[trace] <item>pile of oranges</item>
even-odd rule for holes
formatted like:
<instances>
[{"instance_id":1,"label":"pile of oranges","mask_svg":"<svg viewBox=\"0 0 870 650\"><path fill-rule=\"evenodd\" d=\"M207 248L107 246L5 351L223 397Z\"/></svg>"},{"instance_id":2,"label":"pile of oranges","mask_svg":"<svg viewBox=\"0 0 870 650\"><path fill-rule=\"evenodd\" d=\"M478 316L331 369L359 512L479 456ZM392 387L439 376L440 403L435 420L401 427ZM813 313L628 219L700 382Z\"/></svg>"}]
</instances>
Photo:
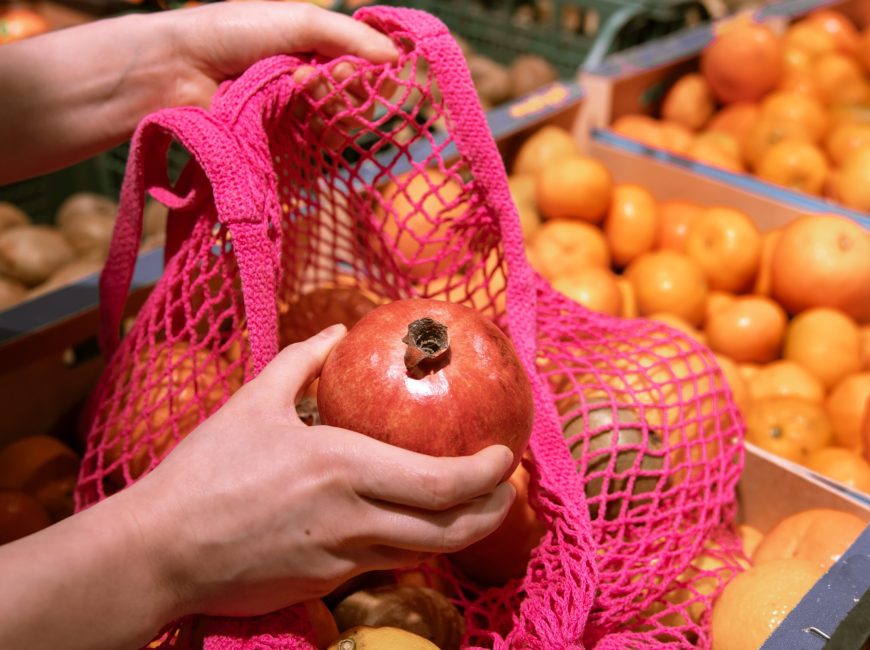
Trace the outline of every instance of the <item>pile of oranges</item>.
<instances>
[{"instance_id":1,"label":"pile of oranges","mask_svg":"<svg viewBox=\"0 0 870 650\"><path fill-rule=\"evenodd\" d=\"M704 206L680 200L659 201L642 185L614 183L608 169L595 159L579 153L569 132L548 124L523 142L512 165L510 184L521 218L528 256L533 266L555 289L592 310L615 316L652 318L684 331L713 349L747 423L747 440L862 492L870 493L870 413L865 418L870 402L870 233L847 217L807 214L782 227L762 233L747 214L726 206Z\"/></svg>"},{"instance_id":2,"label":"pile of oranges","mask_svg":"<svg viewBox=\"0 0 870 650\"><path fill-rule=\"evenodd\" d=\"M761 647L768 638L809 590L855 541L866 525L856 515L829 509L812 509L798 512L783 519L765 534L749 526L740 526L745 552L751 563L745 570L731 579L713 606L711 624L713 650L742 650ZM702 554L692 565L705 570L715 569L714 562Z\"/></svg>"},{"instance_id":3,"label":"pile of oranges","mask_svg":"<svg viewBox=\"0 0 870 650\"><path fill-rule=\"evenodd\" d=\"M831 9L819 9L789 26L783 34L743 17L723 26L701 56L699 70L680 77L666 93L657 119L633 113L615 119L612 129L626 137L730 171L752 173L769 182L819 197L825 197L857 210L870 210L870 28L860 33L845 15Z\"/></svg>"}]
</instances>

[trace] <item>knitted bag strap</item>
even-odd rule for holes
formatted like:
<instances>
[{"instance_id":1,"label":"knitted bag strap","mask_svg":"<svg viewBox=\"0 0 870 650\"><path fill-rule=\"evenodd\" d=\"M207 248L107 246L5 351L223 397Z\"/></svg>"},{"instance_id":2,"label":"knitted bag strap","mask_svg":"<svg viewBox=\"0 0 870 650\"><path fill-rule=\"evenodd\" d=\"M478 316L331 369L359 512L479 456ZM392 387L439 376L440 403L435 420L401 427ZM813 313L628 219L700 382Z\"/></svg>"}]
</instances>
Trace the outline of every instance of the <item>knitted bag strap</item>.
<instances>
[{"instance_id":1,"label":"knitted bag strap","mask_svg":"<svg viewBox=\"0 0 870 650\"><path fill-rule=\"evenodd\" d=\"M186 107L160 111L145 118L139 125L133 137L119 205L118 217L108 257L100 281L100 343L105 354L110 357L119 345L121 320L136 263L142 231L143 208L146 190L171 209L189 213L213 196L219 221L229 228L245 294L274 293L275 269L273 265L257 265L252 261L273 258L272 246L262 219L265 200L245 147L216 117L199 108ZM273 301L257 304L255 317L249 317L251 346L255 373L260 371L277 352L277 340L273 325L277 318L277 309ZM205 178L198 177L196 168L187 167L175 189L171 188L165 166L168 149L173 138L179 141L191 154ZM176 248L192 224L182 227L169 226L169 250Z\"/></svg>"}]
</instances>

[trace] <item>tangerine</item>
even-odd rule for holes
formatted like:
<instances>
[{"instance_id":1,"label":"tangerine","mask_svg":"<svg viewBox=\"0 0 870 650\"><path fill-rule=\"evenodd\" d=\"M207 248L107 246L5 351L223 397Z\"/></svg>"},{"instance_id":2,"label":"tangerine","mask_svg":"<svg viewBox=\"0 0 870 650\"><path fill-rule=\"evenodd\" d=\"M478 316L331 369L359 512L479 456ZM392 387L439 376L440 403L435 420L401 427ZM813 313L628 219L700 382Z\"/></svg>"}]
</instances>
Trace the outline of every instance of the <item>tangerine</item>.
<instances>
[{"instance_id":1,"label":"tangerine","mask_svg":"<svg viewBox=\"0 0 870 650\"><path fill-rule=\"evenodd\" d=\"M860 351L860 336L858 326L853 319L837 310L826 308L814 308L801 313L790 322L786 331L783 349L783 358L798 363L820 380L826 389L830 389L839 381L848 375L859 371L861 366Z\"/></svg>"},{"instance_id":2,"label":"tangerine","mask_svg":"<svg viewBox=\"0 0 870 650\"><path fill-rule=\"evenodd\" d=\"M610 128L613 132L626 138L636 141L649 147L663 149L667 144L660 123L653 118L646 115L636 114L628 114L615 119Z\"/></svg>"},{"instance_id":3,"label":"tangerine","mask_svg":"<svg viewBox=\"0 0 870 650\"><path fill-rule=\"evenodd\" d=\"M825 406L833 427L837 444L848 449L859 451L862 447L861 430L866 405L870 397L870 372L865 371L847 375L834 386L827 398Z\"/></svg>"},{"instance_id":4,"label":"tangerine","mask_svg":"<svg viewBox=\"0 0 870 650\"><path fill-rule=\"evenodd\" d=\"M747 413L752 401L747 382L744 378L737 364L731 359L721 354L713 354L724 376L725 380L731 391L734 401L741 413Z\"/></svg>"},{"instance_id":5,"label":"tangerine","mask_svg":"<svg viewBox=\"0 0 870 650\"><path fill-rule=\"evenodd\" d=\"M613 183L609 170L597 159L577 154L550 163L543 167L536 177L536 202L544 219L560 218L581 220L597 224L603 218L610 203Z\"/></svg>"},{"instance_id":6,"label":"tangerine","mask_svg":"<svg viewBox=\"0 0 870 650\"><path fill-rule=\"evenodd\" d=\"M870 124L843 122L836 125L831 131L825 140L825 148L833 163L838 166L842 165L851 154L862 149L870 148Z\"/></svg>"},{"instance_id":7,"label":"tangerine","mask_svg":"<svg viewBox=\"0 0 870 650\"><path fill-rule=\"evenodd\" d=\"M625 274L634 288L639 314L645 316L659 312L665 312L681 317L695 327L703 321L708 287L702 268L690 258L674 251L663 250L643 254L630 264Z\"/></svg>"},{"instance_id":8,"label":"tangerine","mask_svg":"<svg viewBox=\"0 0 870 650\"><path fill-rule=\"evenodd\" d=\"M772 296L790 313L795 314L812 307L829 307L839 309L860 321L866 319L870 310L870 234L856 223L844 217L814 215L801 217L786 225L775 248L771 265L771 282Z\"/></svg>"},{"instance_id":9,"label":"tangerine","mask_svg":"<svg viewBox=\"0 0 870 650\"><path fill-rule=\"evenodd\" d=\"M757 176L763 180L801 192L817 196L821 195L830 170L825 156L818 146L800 139L786 139L771 146L760 156L755 171Z\"/></svg>"},{"instance_id":10,"label":"tangerine","mask_svg":"<svg viewBox=\"0 0 870 650\"><path fill-rule=\"evenodd\" d=\"M853 23L842 13L835 10L822 8L812 11L804 20L810 24L817 25L832 38L836 45L837 50L845 54L854 55L858 51L860 35Z\"/></svg>"},{"instance_id":11,"label":"tangerine","mask_svg":"<svg viewBox=\"0 0 870 650\"><path fill-rule=\"evenodd\" d=\"M778 358L788 318L783 310L776 302L761 296L738 297L729 304L713 312L708 319L705 329L708 343L712 350L728 356L738 362L748 362L765 363Z\"/></svg>"},{"instance_id":12,"label":"tangerine","mask_svg":"<svg viewBox=\"0 0 870 650\"><path fill-rule=\"evenodd\" d=\"M663 119L680 124L693 132L700 130L710 118L715 108L715 103L711 89L703 75L696 73L689 73L679 78L667 92L663 101L661 113Z\"/></svg>"},{"instance_id":13,"label":"tangerine","mask_svg":"<svg viewBox=\"0 0 870 650\"><path fill-rule=\"evenodd\" d=\"M751 286L757 272L761 253L761 236L753 221L744 213L734 209L723 207L712 207L704 210L690 228L686 244L686 254L697 263L704 272L711 289L739 292Z\"/></svg>"},{"instance_id":14,"label":"tangerine","mask_svg":"<svg viewBox=\"0 0 870 650\"><path fill-rule=\"evenodd\" d=\"M716 290L711 290L708 294L705 316L705 323L709 322L713 314L723 308L732 305L736 299L736 297L733 293Z\"/></svg>"},{"instance_id":15,"label":"tangerine","mask_svg":"<svg viewBox=\"0 0 870 650\"><path fill-rule=\"evenodd\" d=\"M619 267L624 267L640 255L651 250L654 246L658 228L657 202L647 189L635 184L619 184L614 187L610 204L603 228L611 254L612 261Z\"/></svg>"},{"instance_id":16,"label":"tangerine","mask_svg":"<svg viewBox=\"0 0 870 650\"><path fill-rule=\"evenodd\" d=\"M753 293L764 296L770 296L772 291L771 286L772 262L775 249L782 233L781 228L775 228L762 234L761 252L758 272L755 281L753 288Z\"/></svg>"},{"instance_id":17,"label":"tangerine","mask_svg":"<svg viewBox=\"0 0 870 650\"><path fill-rule=\"evenodd\" d=\"M558 276L567 274L580 267L589 266L610 267L610 256L604 235L601 230L592 225L582 221L555 219L544 222L533 238L531 248L538 272L551 281Z\"/></svg>"},{"instance_id":18,"label":"tangerine","mask_svg":"<svg viewBox=\"0 0 870 650\"><path fill-rule=\"evenodd\" d=\"M535 176L545 167L549 164L574 155L578 153L578 147L570 132L563 128L553 125L545 125L533 133L520 147L515 158L512 170L512 174Z\"/></svg>"},{"instance_id":19,"label":"tangerine","mask_svg":"<svg viewBox=\"0 0 870 650\"><path fill-rule=\"evenodd\" d=\"M702 212L703 208L695 203L682 200L666 200L658 203L658 228L654 248L659 249L669 249L683 252L690 227Z\"/></svg>"},{"instance_id":20,"label":"tangerine","mask_svg":"<svg viewBox=\"0 0 870 650\"><path fill-rule=\"evenodd\" d=\"M845 156L837 172L833 174L830 180L830 196L848 207L863 211L870 211L870 148L863 147Z\"/></svg>"},{"instance_id":21,"label":"tangerine","mask_svg":"<svg viewBox=\"0 0 870 650\"><path fill-rule=\"evenodd\" d=\"M779 122L791 122L801 125L809 137L817 143L826 133L829 127L829 117L823 104L816 99L805 94L778 91L767 95L761 103L761 118Z\"/></svg>"},{"instance_id":22,"label":"tangerine","mask_svg":"<svg viewBox=\"0 0 870 650\"><path fill-rule=\"evenodd\" d=\"M741 155L745 147L745 142L753 127L762 115L759 105L753 102L737 102L725 106L716 114L712 117L707 126L707 132L721 132L731 135L740 145Z\"/></svg>"},{"instance_id":23,"label":"tangerine","mask_svg":"<svg viewBox=\"0 0 870 650\"><path fill-rule=\"evenodd\" d=\"M854 87L860 88L865 81L864 72L858 62L851 57L837 52L830 52L821 55L812 62L811 71L815 78L821 99L829 104L839 103L850 98L847 93L854 92Z\"/></svg>"},{"instance_id":24,"label":"tangerine","mask_svg":"<svg viewBox=\"0 0 870 650\"><path fill-rule=\"evenodd\" d=\"M831 424L823 408L819 405L801 398L785 396L754 398L746 417L746 440L780 457L796 462L804 462L810 453L830 445L833 441L833 432Z\"/></svg>"},{"instance_id":25,"label":"tangerine","mask_svg":"<svg viewBox=\"0 0 870 650\"><path fill-rule=\"evenodd\" d=\"M820 380L811 373L795 362L786 360L778 360L755 369L748 377L749 387L753 400L779 396L789 396L798 397L821 405L825 395L825 390ZM741 369L751 370L745 364L741 364Z\"/></svg>"},{"instance_id":26,"label":"tangerine","mask_svg":"<svg viewBox=\"0 0 870 650\"><path fill-rule=\"evenodd\" d=\"M39 501L31 495L20 491L2 489L0 493L0 544L5 544L39 531L49 526L52 522L48 514Z\"/></svg>"},{"instance_id":27,"label":"tangerine","mask_svg":"<svg viewBox=\"0 0 870 650\"><path fill-rule=\"evenodd\" d=\"M618 316L622 315L622 295L615 276L609 269L593 266L579 268L570 273L559 276L552 283L553 288L572 300L595 312Z\"/></svg>"},{"instance_id":28,"label":"tangerine","mask_svg":"<svg viewBox=\"0 0 870 650\"><path fill-rule=\"evenodd\" d=\"M854 451L840 447L831 446L818 450L808 455L803 464L809 469L846 486L854 490L870 494L870 464Z\"/></svg>"},{"instance_id":29,"label":"tangerine","mask_svg":"<svg viewBox=\"0 0 870 650\"><path fill-rule=\"evenodd\" d=\"M725 104L741 101L756 101L776 86L782 74L783 47L779 39L768 26L750 22L744 22L732 26L718 34L701 55L701 71L716 97Z\"/></svg>"}]
</instances>

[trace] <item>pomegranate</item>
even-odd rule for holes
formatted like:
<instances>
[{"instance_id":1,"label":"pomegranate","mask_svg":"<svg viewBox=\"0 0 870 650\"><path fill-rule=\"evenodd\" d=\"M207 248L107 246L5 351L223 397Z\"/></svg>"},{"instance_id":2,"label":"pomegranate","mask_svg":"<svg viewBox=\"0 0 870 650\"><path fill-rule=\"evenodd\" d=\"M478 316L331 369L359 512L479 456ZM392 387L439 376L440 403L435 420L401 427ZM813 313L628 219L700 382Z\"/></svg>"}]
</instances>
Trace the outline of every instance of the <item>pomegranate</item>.
<instances>
[{"instance_id":1,"label":"pomegranate","mask_svg":"<svg viewBox=\"0 0 870 650\"><path fill-rule=\"evenodd\" d=\"M532 425L533 405L529 381L509 339L494 323L471 308L462 305L426 299L406 299L379 306L361 319L331 352L322 369L317 398L322 423L350 429L403 448L434 456L455 456L472 454L492 444L504 444L513 451L515 460L506 476L513 472L526 448Z\"/></svg>"}]
</instances>

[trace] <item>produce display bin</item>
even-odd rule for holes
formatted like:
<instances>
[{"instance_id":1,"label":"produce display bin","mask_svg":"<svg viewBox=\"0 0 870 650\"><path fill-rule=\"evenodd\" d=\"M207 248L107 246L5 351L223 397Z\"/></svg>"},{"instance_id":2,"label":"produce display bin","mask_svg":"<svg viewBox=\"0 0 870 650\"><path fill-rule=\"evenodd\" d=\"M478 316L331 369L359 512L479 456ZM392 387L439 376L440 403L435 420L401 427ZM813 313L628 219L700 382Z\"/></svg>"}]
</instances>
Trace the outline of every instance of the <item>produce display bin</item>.
<instances>
[{"instance_id":1,"label":"produce display bin","mask_svg":"<svg viewBox=\"0 0 870 650\"><path fill-rule=\"evenodd\" d=\"M581 81L586 99L577 131L580 135L583 149L590 148L591 142L597 141L655 158L665 164L691 171L693 175L733 185L809 212L840 214L868 225L868 215L835 202L769 183L753 175L732 172L706 165L666 151L649 147L611 132L608 127L615 119L628 114L656 115L665 93L680 76L697 69L701 52L713 40L716 30L729 21L741 19L734 17L672 34L653 42L612 55L600 64L583 71ZM792 20L812 10L824 7L840 11L859 25L870 24L870 4L859 0L792 0L767 4L751 14L780 32Z\"/></svg>"},{"instance_id":2,"label":"produce display bin","mask_svg":"<svg viewBox=\"0 0 870 650\"><path fill-rule=\"evenodd\" d=\"M550 61L564 79L574 78L579 67L597 65L609 54L640 44L709 19L711 11L700 0L554 0L545 4L512 0L490 2L455 0L383 0L371 3L345 0L337 5L340 10L350 12L365 4L378 4L410 7L427 11L441 19L450 30L473 46L479 52L505 65L520 54L536 54Z\"/></svg>"}]
</instances>

